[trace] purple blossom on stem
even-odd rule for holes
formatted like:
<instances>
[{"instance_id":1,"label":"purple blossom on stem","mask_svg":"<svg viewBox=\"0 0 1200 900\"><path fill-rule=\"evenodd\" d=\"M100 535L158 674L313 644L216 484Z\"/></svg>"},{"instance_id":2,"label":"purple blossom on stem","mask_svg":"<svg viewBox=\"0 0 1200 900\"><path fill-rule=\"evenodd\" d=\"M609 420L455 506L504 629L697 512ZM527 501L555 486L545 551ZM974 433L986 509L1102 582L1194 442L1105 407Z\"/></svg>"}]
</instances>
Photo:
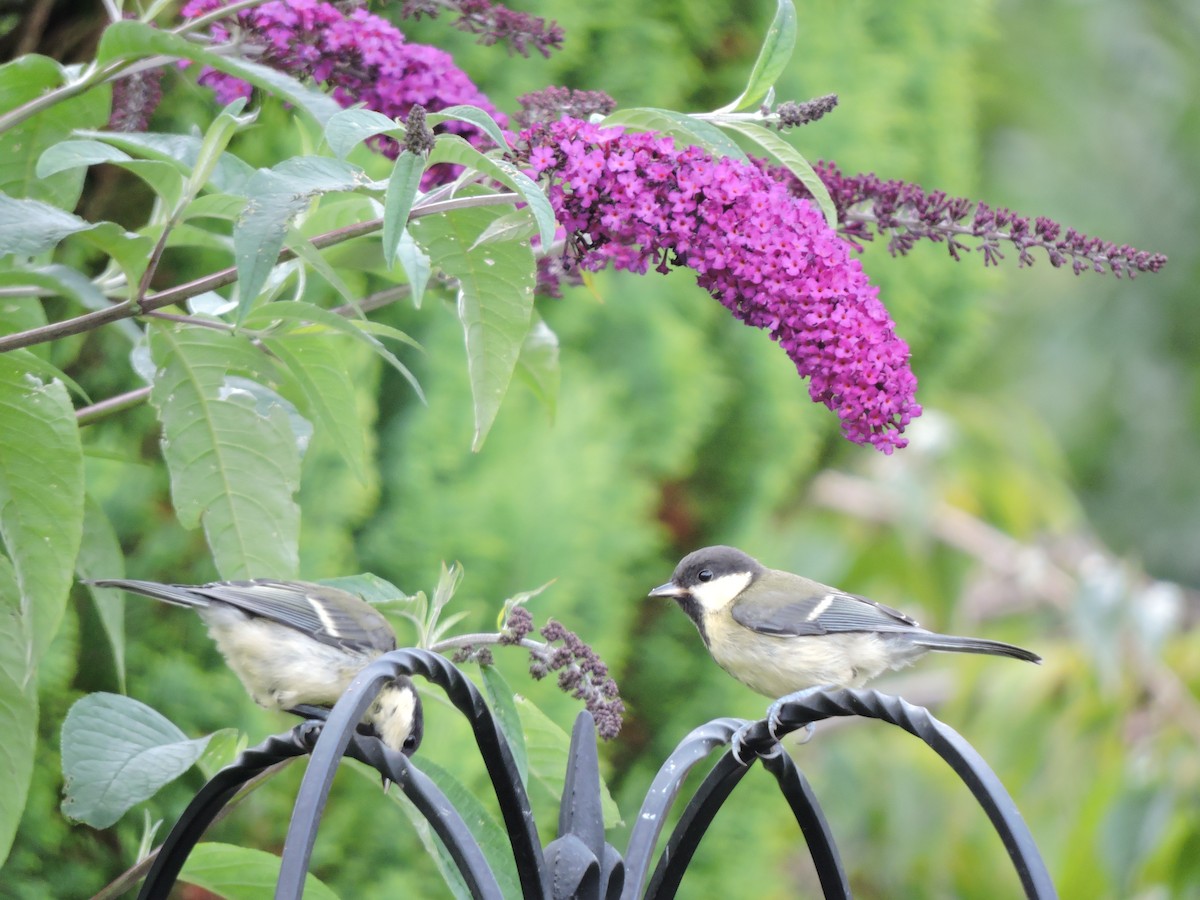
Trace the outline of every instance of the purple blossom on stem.
<instances>
[{"instance_id":1,"label":"purple blossom on stem","mask_svg":"<svg viewBox=\"0 0 1200 900\"><path fill-rule=\"evenodd\" d=\"M433 112L458 104L476 105L496 118L503 127L506 120L444 51L430 46L410 43L393 24L357 6L345 12L338 6L318 0L272 0L257 7L245 9L212 25L210 35L216 43L239 42L248 54L257 54L259 62L301 78L308 78L330 89L334 98L345 108L358 103L392 118L405 118L415 104ZM208 68L200 76L199 82L214 89L221 104L250 95L251 87L244 81ZM438 127L459 134L478 147L491 146L484 132L462 122L450 122ZM193 18L221 7L224 0L191 0L182 10L184 18ZM376 147L391 159L399 155L401 145L386 136L372 139ZM424 187L447 180L446 171L425 175Z\"/></svg>"},{"instance_id":2,"label":"purple blossom on stem","mask_svg":"<svg viewBox=\"0 0 1200 900\"><path fill-rule=\"evenodd\" d=\"M897 337L890 317L848 245L829 228L815 207L753 165L730 159L715 159L698 147L677 148L671 138L651 133L628 134L567 119L520 133L517 146L521 162L549 182L548 196L567 234L569 261L584 269L599 270L610 262L617 268L644 274L653 260L660 272L683 265L696 271L699 283L747 325L767 329L809 381L809 395L838 414L846 438L888 453L907 444L902 431L921 410L914 397L917 380L910 369L908 345Z\"/></svg>"},{"instance_id":3,"label":"purple blossom on stem","mask_svg":"<svg viewBox=\"0 0 1200 900\"><path fill-rule=\"evenodd\" d=\"M602 91L582 91L553 86L529 93L516 98L523 110L514 117L521 128L528 128L537 124L554 122L565 116L586 121L593 114L604 116L615 110L617 105L614 99Z\"/></svg>"},{"instance_id":4,"label":"purple blossom on stem","mask_svg":"<svg viewBox=\"0 0 1200 900\"><path fill-rule=\"evenodd\" d=\"M129 74L115 80L112 87L112 106L107 130L123 132L142 132L147 129L150 117L161 101L163 95L161 83L163 73L161 68L153 68Z\"/></svg>"},{"instance_id":5,"label":"purple blossom on stem","mask_svg":"<svg viewBox=\"0 0 1200 900\"><path fill-rule=\"evenodd\" d=\"M554 20L547 24L545 19L509 9L485 0L406 0L401 11L402 18L419 18L424 15L435 19L443 8L460 13L453 25L460 30L480 36L478 43L489 46L501 41L506 42L511 50L528 57L530 46L548 59L551 50L561 50L565 36L561 27Z\"/></svg>"},{"instance_id":6,"label":"purple blossom on stem","mask_svg":"<svg viewBox=\"0 0 1200 900\"><path fill-rule=\"evenodd\" d=\"M1133 277L1142 272L1158 272L1168 259L1163 255L1109 242L1068 229L1045 217L1030 218L961 197L951 197L941 191L926 191L916 184L895 180L884 181L872 173L847 176L832 162L820 162L814 167L830 192L838 214L840 233L861 250L861 242L873 240L876 234L888 237L888 250L894 255L905 255L921 238L944 244L955 261L974 248L964 241L969 238L982 253L985 265L997 265L1005 257L1000 247L1004 242L1016 247L1019 267L1033 265L1035 247L1045 251L1052 266L1060 267L1070 262L1075 275L1087 270ZM807 189L786 170L763 166L771 175L785 181L797 196L808 197Z\"/></svg>"}]
</instances>

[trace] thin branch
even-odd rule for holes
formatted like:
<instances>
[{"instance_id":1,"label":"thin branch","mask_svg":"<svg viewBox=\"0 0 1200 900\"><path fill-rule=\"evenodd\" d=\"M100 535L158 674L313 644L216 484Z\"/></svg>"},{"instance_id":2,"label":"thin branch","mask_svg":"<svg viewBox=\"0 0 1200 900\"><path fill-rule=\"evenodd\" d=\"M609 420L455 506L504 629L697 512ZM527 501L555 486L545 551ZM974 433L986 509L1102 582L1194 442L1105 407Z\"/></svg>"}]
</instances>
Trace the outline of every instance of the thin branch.
<instances>
[{"instance_id":1,"label":"thin branch","mask_svg":"<svg viewBox=\"0 0 1200 900\"><path fill-rule=\"evenodd\" d=\"M14 334L0 337L0 353L89 331L107 324L181 302L198 295L231 284L237 280L237 267L230 267L204 277L147 296L139 306L130 301L124 301L108 308ZM509 204L520 199L514 192L448 200L414 208L409 219L465 208ZM376 218L321 234L311 239L310 243L318 250L378 231L382 226L382 219ZM278 255L277 264L297 258L293 251L285 249Z\"/></svg>"},{"instance_id":2,"label":"thin branch","mask_svg":"<svg viewBox=\"0 0 1200 900\"><path fill-rule=\"evenodd\" d=\"M94 423L104 418L134 407L145 401L149 396L152 389L149 385L98 402L89 406L80 408L75 413L78 427L83 427Z\"/></svg>"}]
</instances>

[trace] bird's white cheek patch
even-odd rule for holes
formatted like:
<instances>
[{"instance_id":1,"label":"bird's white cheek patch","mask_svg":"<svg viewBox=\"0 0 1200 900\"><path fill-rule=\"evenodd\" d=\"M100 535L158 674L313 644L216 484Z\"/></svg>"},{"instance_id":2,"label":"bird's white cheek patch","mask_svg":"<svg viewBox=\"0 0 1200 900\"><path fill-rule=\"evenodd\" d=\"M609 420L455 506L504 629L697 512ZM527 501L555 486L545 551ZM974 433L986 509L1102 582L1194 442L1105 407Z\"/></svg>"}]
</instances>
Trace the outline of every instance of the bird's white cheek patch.
<instances>
[{"instance_id":1,"label":"bird's white cheek patch","mask_svg":"<svg viewBox=\"0 0 1200 900\"><path fill-rule=\"evenodd\" d=\"M738 573L725 575L706 583L702 583L691 589L691 594L704 610L708 612L715 612L721 610L731 602L746 588L752 577L751 573Z\"/></svg>"}]
</instances>

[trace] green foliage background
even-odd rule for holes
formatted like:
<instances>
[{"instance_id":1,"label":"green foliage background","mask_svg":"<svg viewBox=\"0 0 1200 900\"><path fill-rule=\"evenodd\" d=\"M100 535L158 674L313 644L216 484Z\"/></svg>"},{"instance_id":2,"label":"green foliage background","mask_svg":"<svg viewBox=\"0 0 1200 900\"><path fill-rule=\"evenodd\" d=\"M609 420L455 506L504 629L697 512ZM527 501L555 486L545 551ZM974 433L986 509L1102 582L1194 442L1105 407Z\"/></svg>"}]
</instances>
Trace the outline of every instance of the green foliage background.
<instances>
[{"instance_id":1,"label":"green foliage background","mask_svg":"<svg viewBox=\"0 0 1200 900\"><path fill-rule=\"evenodd\" d=\"M1050 4L1018 0L958 4L801 1L799 44L779 97L840 96L837 112L796 136L806 155L1055 218L1083 231L1170 255L1165 272L1130 282L1049 269L952 264L941 247L923 246L902 260L869 245L863 261L912 349L926 415L912 430L913 445L888 459L846 444L767 336L740 327L686 277L607 275L537 309L561 340L562 384L553 416L528 388L515 384L481 453L471 453L472 423L460 328L444 298L379 314L423 343L426 354L405 356L429 398L424 407L400 377L351 341L344 342L371 464L359 480L319 429L303 462L300 576L314 579L370 570L410 591L431 590L441 561L461 561L467 576L456 602L470 631L490 628L503 597L557 579L529 608L574 628L610 662L631 712L620 740L603 749L608 779L628 824L659 763L688 729L718 715L759 717L767 704L716 669L679 611L641 599L685 551L709 543L736 543L764 560L905 608L931 627L1015 640L1047 657L1041 670L980 658L935 659L883 686L930 705L988 758L1025 815L1064 897L1189 896L1200 890L1199 642L1196 636L1200 522L1200 318L1195 313L1200 20L1184 0ZM126 608L124 670L115 666L94 607L79 594L44 661L39 691L41 733L26 814L0 881L2 897L87 896L131 864L143 824L136 812L105 833L67 824L59 813L58 732L69 704L86 691L125 689L196 735L234 725L257 739L290 724L251 705L193 618L149 602ZM1018 892L1004 849L964 789L921 745L878 724L827 728L793 753L824 803L858 896L994 897ZM546 83L609 91L622 105L709 110L738 93L775 5L701 2L579 4L554 1L529 9L563 24L568 47L548 60L511 58L432 21L405 27L411 38L447 47L501 109ZM130 575L182 583L215 578L202 535L175 522L152 409L140 407L85 429L87 492L111 520ZM817 891L798 832L765 772L752 772L717 819L684 883L683 896L788 897ZM314 871L341 896L441 895L445 889L400 809L381 799L375 782L341 774L314 855ZM125 338L112 329L44 350L98 400L135 386ZM217 827L213 839L278 851L299 773L288 769ZM418 755L451 770L486 799L486 781L457 715L428 696L427 741ZM275 105L232 148L256 166L300 152L287 112ZM498 660L508 679L568 730L578 705L526 676L516 653ZM109 172L90 183L82 202L118 220L147 200ZM208 92L182 85L153 125L176 132L213 117ZM196 772L145 804L168 827L202 779ZM164 261L174 282L210 271L213 259L183 248ZM1148 590L1153 578L1180 582L1166 636ZM333 254L352 289L367 292L372 276ZM973 545L947 507L991 528ZM548 840L556 818L550 797L539 796L539 821ZM992 550L1024 548L1000 578ZM1067 573L1066 589L1044 590L1046 567ZM629 824L608 838L622 847Z\"/></svg>"}]
</instances>

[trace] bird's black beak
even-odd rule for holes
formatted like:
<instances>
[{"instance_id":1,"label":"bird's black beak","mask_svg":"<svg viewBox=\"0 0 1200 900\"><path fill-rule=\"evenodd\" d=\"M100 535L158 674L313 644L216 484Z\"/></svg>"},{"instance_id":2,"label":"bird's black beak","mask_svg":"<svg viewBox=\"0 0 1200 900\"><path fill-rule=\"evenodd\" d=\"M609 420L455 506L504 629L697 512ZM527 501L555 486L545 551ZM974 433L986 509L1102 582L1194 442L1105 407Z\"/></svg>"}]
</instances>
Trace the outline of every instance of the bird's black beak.
<instances>
[{"instance_id":1,"label":"bird's black beak","mask_svg":"<svg viewBox=\"0 0 1200 900\"><path fill-rule=\"evenodd\" d=\"M686 595L689 592L672 582L668 582L653 589L647 596L656 598L661 597L679 598Z\"/></svg>"}]
</instances>

